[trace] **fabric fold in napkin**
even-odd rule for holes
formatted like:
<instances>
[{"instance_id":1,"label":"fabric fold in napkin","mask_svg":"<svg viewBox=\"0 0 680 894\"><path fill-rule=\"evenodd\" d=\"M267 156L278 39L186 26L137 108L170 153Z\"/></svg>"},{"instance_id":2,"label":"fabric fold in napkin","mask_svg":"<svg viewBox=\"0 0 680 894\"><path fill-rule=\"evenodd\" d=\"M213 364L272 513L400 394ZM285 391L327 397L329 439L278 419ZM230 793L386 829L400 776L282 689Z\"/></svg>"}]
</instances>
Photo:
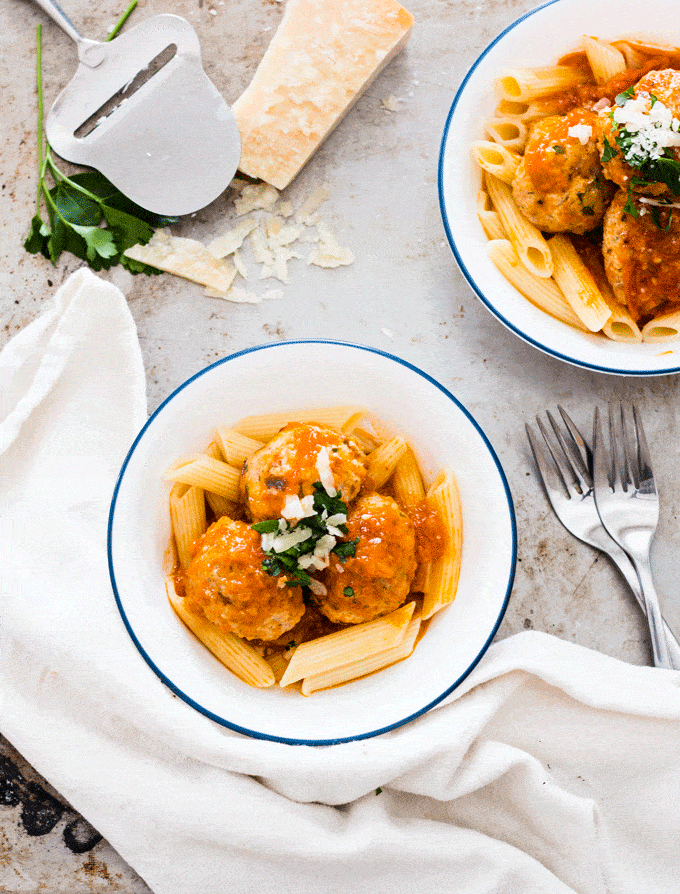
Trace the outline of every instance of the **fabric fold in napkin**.
<instances>
[{"instance_id":1,"label":"fabric fold in napkin","mask_svg":"<svg viewBox=\"0 0 680 894\"><path fill-rule=\"evenodd\" d=\"M119 851L157 894L296 892L447 894L660 894L680 890L680 673L628 665L541 633L527 632L496 643L461 687L441 706L402 728L373 739L322 748L282 745L233 734L193 710L163 686L136 651L116 609L107 571L106 530L109 504L118 470L146 414L144 372L134 324L121 292L82 269L60 289L50 307L6 346L0 357L2 400L0 411L0 496L1 580L0 731Z\"/></svg>"}]
</instances>

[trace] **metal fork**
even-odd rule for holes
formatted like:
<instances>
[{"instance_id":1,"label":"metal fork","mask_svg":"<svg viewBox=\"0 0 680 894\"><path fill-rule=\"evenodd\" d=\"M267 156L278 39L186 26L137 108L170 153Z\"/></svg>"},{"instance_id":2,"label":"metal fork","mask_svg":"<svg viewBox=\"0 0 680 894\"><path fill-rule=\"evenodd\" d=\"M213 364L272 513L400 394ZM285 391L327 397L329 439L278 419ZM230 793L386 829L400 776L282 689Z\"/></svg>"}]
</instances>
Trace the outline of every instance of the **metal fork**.
<instances>
[{"instance_id":1,"label":"metal fork","mask_svg":"<svg viewBox=\"0 0 680 894\"><path fill-rule=\"evenodd\" d=\"M530 445L551 506L567 531L583 542L607 554L615 564L628 584L644 613L645 606L636 571L627 555L607 533L598 514L593 494L592 467L592 452L586 440L564 409L557 406L564 425L564 432L550 413L546 414L555 437L551 437L539 416L535 419L543 437L544 447L528 424L526 430ZM664 621L664 626L669 650L674 666L680 670L680 644Z\"/></svg>"},{"instance_id":2,"label":"metal fork","mask_svg":"<svg viewBox=\"0 0 680 894\"><path fill-rule=\"evenodd\" d=\"M655 667L673 668L663 627L663 619L652 577L650 561L650 547L659 519L659 501L652 471L650 454L639 414L634 404L630 412L621 401L617 411L609 404L609 430L610 450L605 443L599 411L595 410L594 429L594 457L593 474L595 502L605 528L618 545L626 551L636 570L645 603Z\"/></svg>"}]
</instances>

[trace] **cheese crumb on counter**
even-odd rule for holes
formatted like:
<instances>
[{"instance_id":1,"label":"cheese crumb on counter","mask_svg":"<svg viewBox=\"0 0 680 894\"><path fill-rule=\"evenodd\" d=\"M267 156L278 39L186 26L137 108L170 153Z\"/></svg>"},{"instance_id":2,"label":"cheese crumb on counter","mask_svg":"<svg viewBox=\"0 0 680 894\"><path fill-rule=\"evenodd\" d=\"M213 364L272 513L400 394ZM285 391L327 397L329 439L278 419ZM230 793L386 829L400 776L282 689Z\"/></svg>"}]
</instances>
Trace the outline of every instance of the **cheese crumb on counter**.
<instances>
[{"instance_id":1,"label":"cheese crumb on counter","mask_svg":"<svg viewBox=\"0 0 680 894\"><path fill-rule=\"evenodd\" d=\"M334 268L351 264L355 261L355 257L350 249L341 247L335 236L323 222L318 222L317 227L319 232L320 238L317 248L313 251L308 260L308 264L312 264L320 267L329 268Z\"/></svg>"},{"instance_id":2,"label":"cheese crumb on counter","mask_svg":"<svg viewBox=\"0 0 680 894\"><path fill-rule=\"evenodd\" d=\"M200 241L171 235L167 230L156 230L147 245L137 244L126 250L124 254L131 259L144 263L222 292L227 292L231 286L236 274L235 268L223 260L214 257Z\"/></svg>"},{"instance_id":3,"label":"cheese crumb on counter","mask_svg":"<svg viewBox=\"0 0 680 894\"><path fill-rule=\"evenodd\" d=\"M239 168L243 173L282 189L287 186L372 81L407 43L413 23L413 16L395 0L288 0L283 18L249 86L232 107L241 134L242 150Z\"/></svg>"}]
</instances>

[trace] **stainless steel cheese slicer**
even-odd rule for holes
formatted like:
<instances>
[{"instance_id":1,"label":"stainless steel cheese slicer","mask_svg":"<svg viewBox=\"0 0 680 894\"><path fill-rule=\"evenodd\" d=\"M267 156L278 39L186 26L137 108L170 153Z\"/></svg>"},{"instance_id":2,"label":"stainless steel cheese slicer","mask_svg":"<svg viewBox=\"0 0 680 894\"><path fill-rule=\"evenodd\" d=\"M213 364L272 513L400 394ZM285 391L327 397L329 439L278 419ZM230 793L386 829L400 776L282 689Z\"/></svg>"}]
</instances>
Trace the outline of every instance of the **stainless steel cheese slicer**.
<instances>
[{"instance_id":1,"label":"stainless steel cheese slicer","mask_svg":"<svg viewBox=\"0 0 680 894\"><path fill-rule=\"evenodd\" d=\"M35 0L77 44L79 63L76 73L54 103L45 121L47 139L57 154L70 161L95 168L107 177L123 194L147 210L166 215L180 215L197 211L218 197L232 179L240 159L240 137L232 111L202 68L199 40L192 26L183 18L169 14L155 15L106 43L83 38L57 4L47 0Z\"/></svg>"}]
</instances>

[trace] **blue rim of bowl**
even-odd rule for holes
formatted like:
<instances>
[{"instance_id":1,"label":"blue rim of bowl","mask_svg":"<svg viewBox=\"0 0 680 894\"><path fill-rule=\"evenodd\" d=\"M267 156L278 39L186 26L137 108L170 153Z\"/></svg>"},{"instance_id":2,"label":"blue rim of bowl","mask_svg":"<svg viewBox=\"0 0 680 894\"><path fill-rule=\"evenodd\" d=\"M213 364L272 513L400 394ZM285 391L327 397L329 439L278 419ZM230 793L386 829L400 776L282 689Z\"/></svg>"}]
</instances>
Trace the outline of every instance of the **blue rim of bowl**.
<instances>
[{"instance_id":1,"label":"blue rim of bowl","mask_svg":"<svg viewBox=\"0 0 680 894\"><path fill-rule=\"evenodd\" d=\"M213 721L236 732L259 739L294 745L324 746L371 738L405 725L433 708L461 684L479 662L491 643L504 617L513 586L517 557L517 534L513 500L504 471L490 442L476 421L461 403L435 379L407 361L378 349L342 341L319 339L305 339L251 347L226 356L193 375L172 392L159 406L149 418L135 439L123 463L114 490L109 513L107 537L107 548L109 572L112 588L121 617L130 637L147 664L167 687L190 706ZM128 464L142 438L166 405L195 380L214 369L234 359L254 352L310 344L337 345L376 354L402 365L424 378L450 399L465 416L481 437L495 464L505 492L512 535L512 560L504 599L497 619L490 634L475 659L458 679L436 698L417 711L398 721L378 729L345 737L325 739L300 739L278 736L248 729L223 718L201 705L176 686L153 661L139 641L122 605L116 582L112 551L112 530L117 498Z\"/></svg>"},{"instance_id":2,"label":"blue rim of bowl","mask_svg":"<svg viewBox=\"0 0 680 894\"><path fill-rule=\"evenodd\" d=\"M459 252L450 228L444 193L443 177L444 159L450 126L458 104L471 77L487 54L510 32L525 20L549 7L566 0L551 0L519 17L500 33L484 50L470 68L456 93L447 117L441 142L438 169L438 185L440 212L448 241L460 270L471 288L486 307L500 322L521 339L547 354L577 367L614 375L648 377L674 374L680 372L680 366L659 370L628 370L597 365L574 358L548 347L520 330L500 313L485 295L467 268L463 259Z\"/></svg>"}]
</instances>

